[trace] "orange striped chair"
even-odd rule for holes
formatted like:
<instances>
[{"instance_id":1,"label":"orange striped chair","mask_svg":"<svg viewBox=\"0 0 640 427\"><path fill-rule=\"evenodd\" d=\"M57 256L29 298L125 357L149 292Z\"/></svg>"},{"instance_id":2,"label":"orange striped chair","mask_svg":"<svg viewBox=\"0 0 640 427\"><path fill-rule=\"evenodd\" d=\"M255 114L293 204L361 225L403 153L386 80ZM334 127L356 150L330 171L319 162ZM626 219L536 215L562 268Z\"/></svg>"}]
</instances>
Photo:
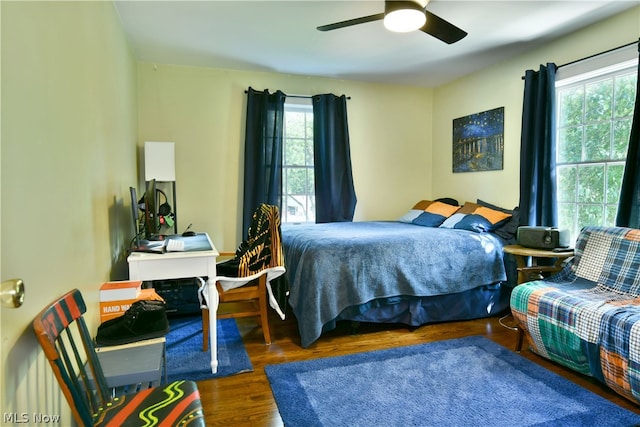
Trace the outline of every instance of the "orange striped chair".
<instances>
[{"instance_id":1,"label":"orange striped chair","mask_svg":"<svg viewBox=\"0 0 640 427\"><path fill-rule=\"evenodd\" d=\"M55 301L41 312L33 322L33 327L38 340L51 366L78 425L87 426L205 426L199 393L196 383L191 381L178 381L126 395L112 397L106 381L90 335L83 316L86 311L86 306L79 289L74 289ZM77 329L70 326L76 324Z\"/></svg>"}]
</instances>

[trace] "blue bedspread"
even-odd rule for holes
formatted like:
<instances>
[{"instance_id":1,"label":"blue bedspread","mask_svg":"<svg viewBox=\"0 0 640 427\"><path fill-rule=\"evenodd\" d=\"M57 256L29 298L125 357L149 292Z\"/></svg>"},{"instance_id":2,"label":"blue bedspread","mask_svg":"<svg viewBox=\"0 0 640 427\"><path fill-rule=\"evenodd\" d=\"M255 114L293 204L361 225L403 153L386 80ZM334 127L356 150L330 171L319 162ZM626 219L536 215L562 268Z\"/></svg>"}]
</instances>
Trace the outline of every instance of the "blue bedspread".
<instances>
[{"instance_id":1,"label":"blue bedspread","mask_svg":"<svg viewBox=\"0 0 640 427\"><path fill-rule=\"evenodd\" d=\"M333 320L347 307L368 302L374 299L399 295L426 296L456 293L481 286L506 280L501 240L488 233L475 233L463 230L424 227L411 224L390 222L349 222L305 225L282 225L282 234L290 291L289 302L297 319L303 347L307 347L320 337L324 326Z\"/></svg>"}]
</instances>

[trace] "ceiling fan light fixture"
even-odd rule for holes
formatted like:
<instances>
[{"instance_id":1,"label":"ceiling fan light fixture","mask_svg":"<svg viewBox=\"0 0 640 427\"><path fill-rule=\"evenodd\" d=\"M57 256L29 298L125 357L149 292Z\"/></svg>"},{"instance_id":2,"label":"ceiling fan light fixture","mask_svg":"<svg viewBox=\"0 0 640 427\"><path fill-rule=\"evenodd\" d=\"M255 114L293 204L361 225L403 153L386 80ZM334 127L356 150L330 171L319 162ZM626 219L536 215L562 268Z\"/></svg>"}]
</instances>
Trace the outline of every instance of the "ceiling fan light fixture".
<instances>
[{"instance_id":1,"label":"ceiling fan light fixture","mask_svg":"<svg viewBox=\"0 0 640 427\"><path fill-rule=\"evenodd\" d=\"M407 32L414 31L422 27L426 21L426 15L420 5L412 1L389 1L385 1L385 7L384 26L389 30L395 32Z\"/></svg>"}]
</instances>

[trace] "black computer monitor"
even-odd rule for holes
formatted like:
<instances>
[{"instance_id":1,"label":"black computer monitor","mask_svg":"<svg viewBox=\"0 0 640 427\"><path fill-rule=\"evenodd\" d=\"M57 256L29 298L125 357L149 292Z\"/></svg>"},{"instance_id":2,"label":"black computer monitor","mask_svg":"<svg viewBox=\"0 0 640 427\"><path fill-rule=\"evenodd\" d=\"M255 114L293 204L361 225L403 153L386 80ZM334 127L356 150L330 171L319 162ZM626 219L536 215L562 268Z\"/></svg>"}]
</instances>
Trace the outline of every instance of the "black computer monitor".
<instances>
[{"instance_id":1,"label":"black computer monitor","mask_svg":"<svg viewBox=\"0 0 640 427\"><path fill-rule=\"evenodd\" d=\"M130 187L131 209L132 221L134 236L134 244L136 248L140 246L140 214L139 207L136 190L134 187Z\"/></svg>"}]
</instances>

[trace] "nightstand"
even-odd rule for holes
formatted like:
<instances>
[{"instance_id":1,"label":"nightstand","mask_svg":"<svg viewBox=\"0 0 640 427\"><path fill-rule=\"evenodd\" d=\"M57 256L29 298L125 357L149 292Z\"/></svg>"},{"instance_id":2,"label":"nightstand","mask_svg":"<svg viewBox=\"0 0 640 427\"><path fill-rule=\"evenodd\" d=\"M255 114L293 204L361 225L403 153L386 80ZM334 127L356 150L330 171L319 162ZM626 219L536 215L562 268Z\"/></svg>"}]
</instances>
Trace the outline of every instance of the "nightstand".
<instances>
[{"instance_id":1,"label":"nightstand","mask_svg":"<svg viewBox=\"0 0 640 427\"><path fill-rule=\"evenodd\" d=\"M508 245L503 248L504 252L514 255L517 264L518 278L518 284L533 280L558 272L562 269L562 264L566 258L572 257L574 253L573 249L568 249L560 251L530 248L519 245ZM554 265L549 266L538 266L538 258L555 259ZM527 259L531 257L531 265L527 266Z\"/></svg>"}]
</instances>

